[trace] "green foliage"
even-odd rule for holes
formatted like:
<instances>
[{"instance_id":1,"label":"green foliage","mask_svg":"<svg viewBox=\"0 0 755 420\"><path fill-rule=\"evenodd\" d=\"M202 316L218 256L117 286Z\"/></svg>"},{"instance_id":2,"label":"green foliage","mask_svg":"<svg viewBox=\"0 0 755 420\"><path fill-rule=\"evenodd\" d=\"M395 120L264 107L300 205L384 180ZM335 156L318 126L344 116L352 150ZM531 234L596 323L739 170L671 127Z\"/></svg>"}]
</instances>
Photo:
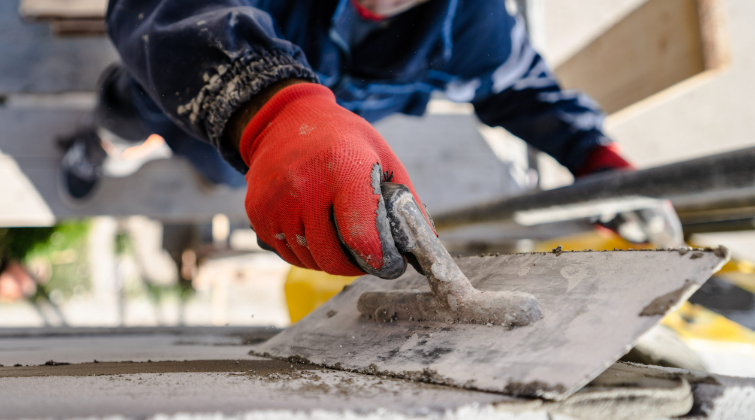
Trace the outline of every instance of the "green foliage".
<instances>
[{"instance_id":1,"label":"green foliage","mask_svg":"<svg viewBox=\"0 0 755 420\"><path fill-rule=\"evenodd\" d=\"M115 238L115 255L133 255L134 250L133 247L133 242L131 237L128 233L124 232L118 232Z\"/></svg>"},{"instance_id":2,"label":"green foliage","mask_svg":"<svg viewBox=\"0 0 755 420\"><path fill-rule=\"evenodd\" d=\"M49 242L51 236L55 229L54 227L45 227L41 228L4 228L0 229L0 259L9 260L23 261L31 250L45 243Z\"/></svg>"},{"instance_id":3,"label":"green foliage","mask_svg":"<svg viewBox=\"0 0 755 420\"><path fill-rule=\"evenodd\" d=\"M58 224L51 228L14 228L23 230L52 229L45 239L41 233L31 232L24 233L33 238L40 238L40 240L30 246L27 250L23 260L28 261L35 258L51 258L55 252L64 252L70 250L85 250L87 236L90 224L88 221L66 221ZM54 265L56 261L52 261Z\"/></svg>"},{"instance_id":4,"label":"green foliage","mask_svg":"<svg viewBox=\"0 0 755 420\"><path fill-rule=\"evenodd\" d=\"M77 286L81 286L87 290L90 285L87 258L87 237L90 225L89 221L68 221L62 222L52 227L38 227L4 228L0 229L0 259L4 262L13 260L22 262L29 267L34 262L45 262L51 269L49 279L40 292L46 293L54 289L60 290L66 297L70 297Z\"/></svg>"}]
</instances>

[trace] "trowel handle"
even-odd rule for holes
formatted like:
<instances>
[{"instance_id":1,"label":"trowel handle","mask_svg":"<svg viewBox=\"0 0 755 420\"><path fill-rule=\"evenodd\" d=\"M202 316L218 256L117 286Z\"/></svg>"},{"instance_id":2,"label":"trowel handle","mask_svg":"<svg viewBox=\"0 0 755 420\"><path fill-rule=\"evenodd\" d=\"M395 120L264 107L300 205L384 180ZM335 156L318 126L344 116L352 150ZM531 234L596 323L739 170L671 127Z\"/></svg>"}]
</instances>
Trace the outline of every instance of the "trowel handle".
<instances>
[{"instance_id":1,"label":"trowel handle","mask_svg":"<svg viewBox=\"0 0 755 420\"><path fill-rule=\"evenodd\" d=\"M386 212L391 228L391 233L397 249L403 254L421 252L421 243L437 242L437 236L428 223L408 187L395 183L385 182L380 185L385 205Z\"/></svg>"},{"instance_id":2,"label":"trowel handle","mask_svg":"<svg viewBox=\"0 0 755 420\"><path fill-rule=\"evenodd\" d=\"M397 249L406 256L410 263L428 278L432 289L436 294L459 293L472 287L451 256L443 246L420 209L409 189L403 185L391 183L382 183L381 189L393 239Z\"/></svg>"},{"instance_id":3,"label":"trowel handle","mask_svg":"<svg viewBox=\"0 0 755 420\"><path fill-rule=\"evenodd\" d=\"M359 297L358 308L361 313L378 320L419 320L471 323L504 324L510 327L527 325L541 318L541 310L535 297L527 293L511 292L481 292L475 289L440 242L408 188L400 184L382 183L381 190L390 227L396 248L414 265L419 265L423 274L427 277L432 293L422 292L416 290L376 291L365 292Z\"/></svg>"}]
</instances>

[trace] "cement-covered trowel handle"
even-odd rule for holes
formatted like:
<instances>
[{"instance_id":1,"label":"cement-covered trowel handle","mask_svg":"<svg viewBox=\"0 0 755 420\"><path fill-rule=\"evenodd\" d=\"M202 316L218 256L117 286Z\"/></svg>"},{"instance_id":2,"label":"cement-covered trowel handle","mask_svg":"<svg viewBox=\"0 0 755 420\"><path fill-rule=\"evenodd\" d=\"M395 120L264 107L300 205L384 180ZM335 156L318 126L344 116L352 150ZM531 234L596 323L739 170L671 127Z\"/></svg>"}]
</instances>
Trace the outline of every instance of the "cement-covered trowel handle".
<instances>
[{"instance_id":1,"label":"cement-covered trowel handle","mask_svg":"<svg viewBox=\"0 0 755 420\"><path fill-rule=\"evenodd\" d=\"M427 272L424 265L416 261L411 261L413 256L417 257L425 252L425 250L439 246L445 250L437 239L437 236L429 224L422 211L408 188L401 184L385 182L380 185L385 205L386 213L395 245L399 252L407 256L420 273Z\"/></svg>"},{"instance_id":2,"label":"cement-covered trowel handle","mask_svg":"<svg viewBox=\"0 0 755 420\"><path fill-rule=\"evenodd\" d=\"M387 214L396 248L403 254L411 254L416 260L429 280L431 288L436 295L457 295L474 290L472 286L443 246L428 223L408 188L404 185L391 183L382 183L381 188Z\"/></svg>"},{"instance_id":3,"label":"cement-covered trowel handle","mask_svg":"<svg viewBox=\"0 0 755 420\"><path fill-rule=\"evenodd\" d=\"M536 299L530 294L515 292L480 292L474 288L436 236L407 187L397 184L383 183L381 187L387 215L396 247L403 255L411 254L427 277L432 293L423 293L418 291L400 290L388 292L365 292L358 301L359 311L371 318L384 321L393 320L439 321L449 323L488 323L510 327L527 325L541 318L541 311Z\"/></svg>"}]
</instances>

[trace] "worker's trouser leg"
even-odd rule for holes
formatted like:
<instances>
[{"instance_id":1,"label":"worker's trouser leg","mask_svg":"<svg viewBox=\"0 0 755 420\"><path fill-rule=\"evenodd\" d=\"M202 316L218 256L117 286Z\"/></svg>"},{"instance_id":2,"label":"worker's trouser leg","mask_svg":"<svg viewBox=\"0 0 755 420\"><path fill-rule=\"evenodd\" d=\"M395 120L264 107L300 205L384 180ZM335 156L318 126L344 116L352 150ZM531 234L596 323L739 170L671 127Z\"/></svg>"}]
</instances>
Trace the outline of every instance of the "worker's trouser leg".
<instances>
[{"instance_id":1,"label":"worker's trouser leg","mask_svg":"<svg viewBox=\"0 0 755 420\"><path fill-rule=\"evenodd\" d=\"M184 131L165 115L137 82L118 64L107 69L101 81L101 90L95 117L96 124L127 140L142 141L152 134L157 134L163 137L174 153L189 160L196 169L215 184L225 184L232 187L242 187L246 185L244 176L230 166L210 144L199 140Z\"/></svg>"}]
</instances>

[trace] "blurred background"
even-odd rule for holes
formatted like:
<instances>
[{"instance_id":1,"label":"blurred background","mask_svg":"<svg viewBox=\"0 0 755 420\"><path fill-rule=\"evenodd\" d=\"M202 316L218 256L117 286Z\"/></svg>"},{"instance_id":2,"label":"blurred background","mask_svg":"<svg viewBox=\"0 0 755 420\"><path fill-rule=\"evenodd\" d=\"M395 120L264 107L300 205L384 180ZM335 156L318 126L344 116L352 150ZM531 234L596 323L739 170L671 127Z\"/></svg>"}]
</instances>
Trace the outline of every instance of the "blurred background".
<instances>
[{"instance_id":1,"label":"blurred background","mask_svg":"<svg viewBox=\"0 0 755 420\"><path fill-rule=\"evenodd\" d=\"M175 157L159 135L135 147L110 138L105 167L107 176L91 201L73 205L58 192L61 140L84 125L95 102L97 76L118 57L104 33L105 0L9 0L0 2L0 272L0 327L233 326L286 326L302 317L353 280L296 269L258 247L243 210L244 190L210 184L180 157ZM749 0L523 0L506 4L524 14L531 40L567 88L581 88L598 101L608 114L607 131L641 170L751 148L755 131L755 3ZM574 180L565 168L504 130L480 125L470 105L455 103L439 93L423 118L391 116L376 125L406 166L421 197L433 215L509 196L570 185ZM635 359L711 370L718 373L755 376L755 207L753 186L736 189L740 204L692 211L707 199L681 194L670 198L680 215L685 243L696 246L727 245L735 259L678 311L667 317ZM439 235L451 252L462 254L548 250L560 245L567 249L654 248L665 244L649 235L633 235L631 229L594 229L595 217L607 222L632 219L615 209L598 215L568 217L556 224L510 222L484 228L457 230ZM653 337L658 348L681 342L691 351L692 363L653 353Z\"/></svg>"}]
</instances>

